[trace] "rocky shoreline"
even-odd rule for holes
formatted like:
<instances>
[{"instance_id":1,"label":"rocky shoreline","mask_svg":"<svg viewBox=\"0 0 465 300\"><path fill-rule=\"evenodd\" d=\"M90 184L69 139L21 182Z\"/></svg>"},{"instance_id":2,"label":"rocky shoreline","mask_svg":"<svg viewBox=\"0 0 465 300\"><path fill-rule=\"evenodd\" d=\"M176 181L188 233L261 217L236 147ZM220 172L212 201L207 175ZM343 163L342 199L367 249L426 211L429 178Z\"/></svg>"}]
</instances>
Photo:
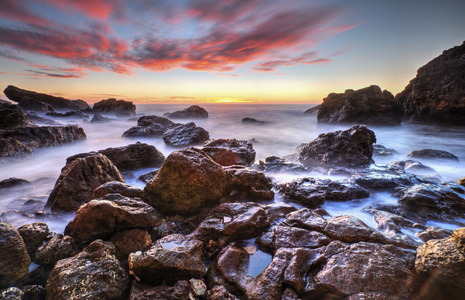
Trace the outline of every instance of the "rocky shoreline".
<instances>
[{"instance_id":1,"label":"rocky shoreline","mask_svg":"<svg viewBox=\"0 0 465 300\"><path fill-rule=\"evenodd\" d=\"M392 155L395 150L378 145L375 133L364 125L353 125L349 129L323 133L297 148L296 153L285 157L271 156L256 162L256 153L250 141L231 139L211 139L207 131L191 122L180 124L169 120L209 118L207 111L197 105L186 109L161 116L143 116L122 136L162 138L166 144L178 148L165 157L155 146L140 142L69 156L47 199L24 204L18 212L29 215L32 223L15 228L8 224L8 212L0 216L0 298L9 299L311 299L462 299L465 291L465 222L465 179L456 182L442 182L433 169L416 160L425 158L462 163L453 153L434 149L418 149L408 154L408 159L375 166L376 157ZM79 126L38 126L25 113L57 113L80 112L73 117L86 118L88 114L105 114L101 122L111 122L111 117L127 118L135 116L136 106L129 101L110 99L85 107L82 100L69 100L23 90L9 86L4 93L19 105L0 103L1 122L1 159L26 159L35 149L79 141L87 137ZM322 122L377 124L372 121L382 119L385 125L399 124L403 118L426 121L424 115L411 118L405 107L413 108L403 94L395 97L375 86L362 90L328 95L319 109L318 120ZM322 208L326 202L347 202L359 200L385 192L395 199L395 203L375 203L363 210L374 219L375 228L352 215L332 216ZM308 176L286 182L274 182L271 176L280 171L318 174L344 174L345 179L325 179ZM76 213L63 233L53 232L43 220L50 214ZM121 172L153 167L153 172L143 175L146 186L142 189L126 184ZM457 60L457 50L465 55L465 43L431 62L435 69L443 61ZM29 184L25 179L9 178L0 182L1 192ZM358 107L369 107L386 117L379 118L369 110L364 112L374 118L354 119L344 113L358 111ZM461 227L455 231L427 225L428 221L453 222ZM375 102L386 111L367 105ZM408 85L419 85L420 79L415 79ZM278 194L282 202L273 201ZM418 76L430 67L424 66Z\"/></svg>"}]
</instances>

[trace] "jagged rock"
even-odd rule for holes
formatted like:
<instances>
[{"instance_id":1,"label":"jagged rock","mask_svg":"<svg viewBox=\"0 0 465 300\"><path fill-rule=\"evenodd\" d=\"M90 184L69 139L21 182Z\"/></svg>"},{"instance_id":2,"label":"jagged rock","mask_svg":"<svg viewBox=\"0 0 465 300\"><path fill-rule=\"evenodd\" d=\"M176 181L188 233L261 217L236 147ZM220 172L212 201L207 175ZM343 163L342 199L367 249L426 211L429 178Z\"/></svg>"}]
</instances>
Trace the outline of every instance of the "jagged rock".
<instances>
[{"instance_id":1,"label":"jagged rock","mask_svg":"<svg viewBox=\"0 0 465 300\"><path fill-rule=\"evenodd\" d=\"M70 100L45 94L24 90L11 85L10 85L4 90L4 94L11 100L16 102L21 103L23 98L28 98L51 105L55 110L83 110L91 107L85 101L81 100Z\"/></svg>"},{"instance_id":2,"label":"jagged rock","mask_svg":"<svg viewBox=\"0 0 465 300\"><path fill-rule=\"evenodd\" d=\"M207 292L207 300L238 300L240 299L233 295L222 285L215 285L212 289Z\"/></svg>"},{"instance_id":3,"label":"jagged rock","mask_svg":"<svg viewBox=\"0 0 465 300\"><path fill-rule=\"evenodd\" d=\"M418 69L416 77L412 79L403 91L396 96L397 100L404 108L405 119L416 122L437 123L443 123L451 125L465 125L465 86L465 41L463 44L444 51L441 55L435 58L422 67Z\"/></svg>"},{"instance_id":4,"label":"jagged rock","mask_svg":"<svg viewBox=\"0 0 465 300\"><path fill-rule=\"evenodd\" d=\"M28 285L21 288L24 293L24 295L23 300L45 300L45 288L41 285Z\"/></svg>"},{"instance_id":5,"label":"jagged rock","mask_svg":"<svg viewBox=\"0 0 465 300\"><path fill-rule=\"evenodd\" d=\"M123 196L131 198L141 198L141 199L145 198L145 194L144 194L143 190L139 189L139 188L128 185L122 182L116 181L112 181L103 184L95 189L92 194L91 199L98 199L103 197L108 194L117 193Z\"/></svg>"},{"instance_id":6,"label":"jagged rock","mask_svg":"<svg viewBox=\"0 0 465 300\"><path fill-rule=\"evenodd\" d=\"M26 111L38 112L43 113L50 113L55 112L55 111L52 105L42 102L27 96L23 96L18 104L18 106L21 110Z\"/></svg>"},{"instance_id":7,"label":"jagged rock","mask_svg":"<svg viewBox=\"0 0 465 300\"><path fill-rule=\"evenodd\" d=\"M203 108L197 105L193 105L181 111L174 111L176 112L166 114L166 117L174 119L187 118L193 118L197 119L208 118L208 112Z\"/></svg>"},{"instance_id":8,"label":"jagged rock","mask_svg":"<svg viewBox=\"0 0 465 300\"><path fill-rule=\"evenodd\" d=\"M303 166L303 165L286 161L285 159L275 156L268 156L264 160L260 160L258 166L255 167L259 170L272 173L273 172L297 172L295 173L304 172L308 170Z\"/></svg>"},{"instance_id":9,"label":"jagged rock","mask_svg":"<svg viewBox=\"0 0 465 300\"><path fill-rule=\"evenodd\" d=\"M97 154L83 158L76 158L65 165L48 199L47 204L53 211L63 210L64 211L76 211L81 205L90 201L93 190L104 183L112 181L119 181L124 182L123 177L116 167L107 157L101 154Z\"/></svg>"},{"instance_id":10,"label":"jagged rock","mask_svg":"<svg viewBox=\"0 0 465 300\"><path fill-rule=\"evenodd\" d=\"M28 274L29 266L31 262L26 249L23 239L17 230L8 224L0 222L0 288L9 286L9 285L14 283L21 278Z\"/></svg>"},{"instance_id":11,"label":"jagged rock","mask_svg":"<svg viewBox=\"0 0 465 300\"><path fill-rule=\"evenodd\" d=\"M74 243L73 239L69 236L64 236L58 233L56 233L42 245L38 248L36 254L35 258L35 262L42 265L54 265L58 261L65 258L69 257L75 254Z\"/></svg>"},{"instance_id":12,"label":"jagged rock","mask_svg":"<svg viewBox=\"0 0 465 300\"><path fill-rule=\"evenodd\" d=\"M370 195L368 191L356 184L345 181L335 181L328 179L301 178L290 182L277 185L277 187L283 195L284 198L294 202L296 202L310 208L315 208L325 203L326 200L339 201L346 201L356 199L366 198Z\"/></svg>"},{"instance_id":13,"label":"jagged rock","mask_svg":"<svg viewBox=\"0 0 465 300\"><path fill-rule=\"evenodd\" d=\"M62 113L56 112L50 112L45 115L55 117L62 118L80 118L87 119L90 117L82 111L69 111L67 112Z\"/></svg>"},{"instance_id":14,"label":"jagged rock","mask_svg":"<svg viewBox=\"0 0 465 300\"><path fill-rule=\"evenodd\" d=\"M20 289L16 287L11 287L0 291L0 299L5 300L23 300L24 292Z\"/></svg>"},{"instance_id":15,"label":"jagged rock","mask_svg":"<svg viewBox=\"0 0 465 300\"><path fill-rule=\"evenodd\" d=\"M41 222L39 223L35 223L24 225L18 228L18 232L19 232L26 246L27 253L32 260L36 259L35 258L36 252L39 247L43 241L47 238L50 232L47 224Z\"/></svg>"},{"instance_id":16,"label":"jagged rock","mask_svg":"<svg viewBox=\"0 0 465 300\"><path fill-rule=\"evenodd\" d=\"M465 291L465 246L465 228L460 228L455 230L451 237L439 240L435 239L428 241L417 249L415 268L424 281L419 298L424 299L462 299Z\"/></svg>"},{"instance_id":17,"label":"jagged rock","mask_svg":"<svg viewBox=\"0 0 465 300\"><path fill-rule=\"evenodd\" d=\"M88 246L80 253L75 256L58 261L47 279L46 292L46 299L51 300L72 299L78 297L81 299L126 299L129 288L129 280L128 275L114 255L115 251L115 247L109 242L104 242L98 239Z\"/></svg>"},{"instance_id":18,"label":"jagged rock","mask_svg":"<svg viewBox=\"0 0 465 300\"><path fill-rule=\"evenodd\" d=\"M96 114L92 117L91 122L93 123L97 123L108 122L112 121L112 119L99 114Z\"/></svg>"},{"instance_id":19,"label":"jagged rock","mask_svg":"<svg viewBox=\"0 0 465 300\"><path fill-rule=\"evenodd\" d=\"M0 158L3 160L12 157L17 157L24 156L32 154L32 149L13 138L4 138L0 137ZM1 132L0 130L0 134L1 136Z\"/></svg>"},{"instance_id":20,"label":"jagged rock","mask_svg":"<svg viewBox=\"0 0 465 300\"><path fill-rule=\"evenodd\" d=\"M390 156L395 154L399 154L396 150L388 148L385 147L385 146L377 144L374 144L373 147L373 155L384 156Z\"/></svg>"},{"instance_id":21,"label":"jagged rock","mask_svg":"<svg viewBox=\"0 0 465 300\"><path fill-rule=\"evenodd\" d=\"M158 209L163 213L176 214L194 214L202 208L206 206L213 206L219 204L222 197L225 196L228 183L226 172L216 163L201 150L193 148L186 149L172 152L166 159L156 176L151 179L144 188L144 190L148 196L147 203Z\"/></svg>"},{"instance_id":22,"label":"jagged rock","mask_svg":"<svg viewBox=\"0 0 465 300\"><path fill-rule=\"evenodd\" d=\"M379 86L373 85L368 87L354 91L355 90L346 90L345 93L331 93L324 99L318 112L318 122L324 123L347 124L387 125L399 125L403 116L402 106L398 104L391 93L387 90L381 91Z\"/></svg>"},{"instance_id":23,"label":"jagged rock","mask_svg":"<svg viewBox=\"0 0 465 300\"><path fill-rule=\"evenodd\" d=\"M175 234L163 238L155 242L150 249L144 252L131 253L129 257L129 261L130 271L142 281L154 285L160 284L164 281L168 284L172 284L179 280L187 280L193 278L202 278L205 272L206 266L201 262L202 248L203 243L197 240L179 234Z\"/></svg>"},{"instance_id":24,"label":"jagged rock","mask_svg":"<svg viewBox=\"0 0 465 300\"><path fill-rule=\"evenodd\" d=\"M317 115L319 111L320 110L322 105L320 104L318 105L317 105L305 111L304 114L311 115Z\"/></svg>"},{"instance_id":25,"label":"jagged rock","mask_svg":"<svg viewBox=\"0 0 465 300\"><path fill-rule=\"evenodd\" d=\"M274 249L287 248L319 248L328 244L333 240L326 235L316 231L313 231L300 228L283 226L275 226L272 231L271 234L273 246Z\"/></svg>"},{"instance_id":26,"label":"jagged rock","mask_svg":"<svg viewBox=\"0 0 465 300\"><path fill-rule=\"evenodd\" d=\"M446 229L433 226L429 227L423 231L416 233L415 235L425 242L429 240L436 239L444 239L452 235L453 231L449 229Z\"/></svg>"},{"instance_id":27,"label":"jagged rock","mask_svg":"<svg viewBox=\"0 0 465 300\"><path fill-rule=\"evenodd\" d=\"M258 119L246 117L241 120L242 123L247 124L252 124L263 125L267 122L260 120L256 120Z\"/></svg>"},{"instance_id":28,"label":"jagged rock","mask_svg":"<svg viewBox=\"0 0 465 300\"><path fill-rule=\"evenodd\" d=\"M158 173L159 169L157 169L150 172L146 173L145 173L139 176L138 179L143 182L146 183L151 179Z\"/></svg>"},{"instance_id":29,"label":"jagged rock","mask_svg":"<svg viewBox=\"0 0 465 300\"><path fill-rule=\"evenodd\" d=\"M376 142L375 133L364 126L356 125L345 131L338 131L320 134L316 139L310 142L301 149L299 153L299 160L305 167L326 166L357 167L366 166L373 162L372 158L373 148L372 144Z\"/></svg>"},{"instance_id":30,"label":"jagged rock","mask_svg":"<svg viewBox=\"0 0 465 300\"><path fill-rule=\"evenodd\" d=\"M229 139L214 139L206 142L204 146L201 149L214 160L214 161L223 166L239 165L243 165L248 166L252 165L255 160L256 153L253 147L252 143L243 140Z\"/></svg>"},{"instance_id":31,"label":"jagged rock","mask_svg":"<svg viewBox=\"0 0 465 300\"><path fill-rule=\"evenodd\" d=\"M130 293L129 299L132 300L178 300L195 299L190 290L190 285L188 281L184 280L181 280L176 282L173 286L161 285L155 287L143 285L137 282L138 281L133 281Z\"/></svg>"},{"instance_id":32,"label":"jagged rock","mask_svg":"<svg viewBox=\"0 0 465 300\"><path fill-rule=\"evenodd\" d=\"M143 116L139 118L137 122L137 126L131 128L123 133L123 137L134 137L145 136L158 137L162 137L164 133L168 130L180 125L179 123L175 123L170 120L166 118L153 115L149 116Z\"/></svg>"},{"instance_id":33,"label":"jagged rock","mask_svg":"<svg viewBox=\"0 0 465 300\"><path fill-rule=\"evenodd\" d=\"M243 166L230 166L228 167L224 167L224 169L230 178L230 184L229 182L230 189L232 189L234 194L233 198L244 199L271 200L274 198L274 192L272 191L273 185L271 179L263 173L255 170L251 168Z\"/></svg>"},{"instance_id":34,"label":"jagged rock","mask_svg":"<svg viewBox=\"0 0 465 300\"><path fill-rule=\"evenodd\" d=\"M30 185L31 183L27 180L19 178L13 177L0 181L0 189L2 189L16 187L24 185Z\"/></svg>"},{"instance_id":35,"label":"jagged rock","mask_svg":"<svg viewBox=\"0 0 465 300\"><path fill-rule=\"evenodd\" d=\"M166 144L177 147L182 146L186 146L191 145L200 144L206 141L210 138L209 133L205 129L196 126L194 122L189 122L189 123L177 126L173 128L166 131L163 135L163 139Z\"/></svg>"},{"instance_id":36,"label":"jagged rock","mask_svg":"<svg viewBox=\"0 0 465 300\"><path fill-rule=\"evenodd\" d=\"M20 127L25 127L32 126L32 124L26 116L23 111L20 110L17 105L5 103L6 104L0 104L0 129L12 129Z\"/></svg>"},{"instance_id":37,"label":"jagged rock","mask_svg":"<svg viewBox=\"0 0 465 300\"><path fill-rule=\"evenodd\" d=\"M83 245L98 239L108 239L114 234L118 232L136 228L147 229L160 225L162 220L154 208L137 198L133 199L116 194L108 194L100 199L92 200L78 209L74 220L69 223L65 231L66 234L71 236L77 244Z\"/></svg>"},{"instance_id":38,"label":"jagged rock","mask_svg":"<svg viewBox=\"0 0 465 300\"><path fill-rule=\"evenodd\" d=\"M114 98L110 98L108 99L99 101L93 105L93 110L97 112L104 113L115 113L116 116L131 116L136 114L136 106L130 101L121 100L117 100Z\"/></svg>"},{"instance_id":39,"label":"jagged rock","mask_svg":"<svg viewBox=\"0 0 465 300\"><path fill-rule=\"evenodd\" d=\"M111 236L110 241L115 245L116 251L116 256L119 260L123 261L127 261L129 254L134 252L141 251L148 247L152 246L152 240L150 234L145 230L136 228L118 232Z\"/></svg>"},{"instance_id":40,"label":"jagged rock","mask_svg":"<svg viewBox=\"0 0 465 300\"><path fill-rule=\"evenodd\" d=\"M459 161L458 157L451 153L443 150L429 149L420 149L422 150L417 150L410 152L406 157L415 158L438 159L447 159L457 161Z\"/></svg>"},{"instance_id":41,"label":"jagged rock","mask_svg":"<svg viewBox=\"0 0 465 300\"><path fill-rule=\"evenodd\" d=\"M44 125L59 126L63 126L63 124L54 120L46 118L44 118L38 115L37 113L33 112L28 112L27 114L26 112L26 117L33 123L37 125Z\"/></svg>"}]
</instances>

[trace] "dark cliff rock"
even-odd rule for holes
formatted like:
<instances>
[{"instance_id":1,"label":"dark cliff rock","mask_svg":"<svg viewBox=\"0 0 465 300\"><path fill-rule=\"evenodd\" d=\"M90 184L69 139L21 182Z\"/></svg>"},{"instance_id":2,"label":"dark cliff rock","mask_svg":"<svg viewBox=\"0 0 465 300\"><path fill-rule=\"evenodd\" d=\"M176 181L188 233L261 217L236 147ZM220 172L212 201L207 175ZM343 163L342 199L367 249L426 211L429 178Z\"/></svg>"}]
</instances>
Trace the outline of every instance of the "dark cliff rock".
<instances>
[{"instance_id":1,"label":"dark cliff rock","mask_svg":"<svg viewBox=\"0 0 465 300\"><path fill-rule=\"evenodd\" d=\"M252 143L244 140L230 139L215 139L206 142L202 149L205 153L211 157L214 161L223 166L240 165L248 166L252 165L255 160L256 153L253 147Z\"/></svg>"},{"instance_id":2,"label":"dark cliff rock","mask_svg":"<svg viewBox=\"0 0 465 300\"><path fill-rule=\"evenodd\" d=\"M32 125L24 113L24 112L19 109L17 105L10 104L6 103L2 104L0 102L0 129L11 129L21 127L26 127Z\"/></svg>"},{"instance_id":3,"label":"dark cliff rock","mask_svg":"<svg viewBox=\"0 0 465 300\"><path fill-rule=\"evenodd\" d=\"M418 69L416 77L410 81L410 82L402 92L396 95L396 99L404 109L405 119L416 122L440 123L454 125L465 126L465 43L444 51L441 55L435 58L422 67Z\"/></svg>"},{"instance_id":4,"label":"dark cliff rock","mask_svg":"<svg viewBox=\"0 0 465 300\"><path fill-rule=\"evenodd\" d=\"M108 98L110 99L103 100L94 104L92 109L96 112L105 113L115 113L116 116L131 116L136 114L136 106L131 101L121 100L117 100L114 98Z\"/></svg>"},{"instance_id":5,"label":"dark cliff rock","mask_svg":"<svg viewBox=\"0 0 465 300\"><path fill-rule=\"evenodd\" d=\"M193 105L181 111L176 111L172 113L168 113L167 112L166 117L173 119L188 118L196 118L194 119L208 118L208 112L203 108L197 105Z\"/></svg>"},{"instance_id":6,"label":"dark cliff rock","mask_svg":"<svg viewBox=\"0 0 465 300\"><path fill-rule=\"evenodd\" d=\"M401 122L403 115L401 106L396 101L391 93L386 90L382 91L378 86L373 85L368 87L354 91L355 90L346 90L345 93L331 93L324 99L318 112L318 122L325 123L348 124L390 125L397 125Z\"/></svg>"},{"instance_id":7,"label":"dark cliff rock","mask_svg":"<svg viewBox=\"0 0 465 300\"><path fill-rule=\"evenodd\" d=\"M172 121L166 118L153 115L148 116L143 116L139 118L137 122L137 126L134 126L128 130L123 133L123 137L134 137L143 136L162 137L165 132L177 126L182 124L172 122Z\"/></svg>"},{"instance_id":8,"label":"dark cliff rock","mask_svg":"<svg viewBox=\"0 0 465 300\"><path fill-rule=\"evenodd\" d=\"M305 111L304 114L311 115L315 115L315 114L317 115L319 111L320 110L322 105L320 104L318 105L317 105Z\"/></svg>"},{"instance_id":9,"label":"dark cliff rock","mask_svg":"<svg viewBox=\"0 0 465 300\"><path fill-rule=\"evenodd\" d=\"M200 144L206 141L210 138L208 131L207 131L201 127L196 126L195 122L188 122L190 123L180 125L171 129L170 129L163 134L163 139L165 143L172 146L181 147L192 145Z\"/></svg>"}]
</instances>

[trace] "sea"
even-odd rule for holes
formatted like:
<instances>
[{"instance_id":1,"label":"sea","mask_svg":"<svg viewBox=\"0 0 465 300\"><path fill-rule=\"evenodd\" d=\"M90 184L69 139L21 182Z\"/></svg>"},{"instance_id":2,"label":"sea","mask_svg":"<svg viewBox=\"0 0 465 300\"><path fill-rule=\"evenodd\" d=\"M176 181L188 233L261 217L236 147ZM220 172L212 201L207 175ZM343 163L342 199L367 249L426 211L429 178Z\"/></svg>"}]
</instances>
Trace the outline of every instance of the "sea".
<instances>
[{"instance_id":1,"label":"sea","mask_svg":"<svg viewBox=\"0 0 465 300\"><path fill-rule=\"evenodd\" d=\"M110 115L115 120L104 123L93 123L91 114L87 120L80 118L49 118L64 124L75 124L84 128L88 139L69 144L35 150L32 155L19 159L14 159L0 164L0 181L12 177L22 178L30 181L31 185L5 190L0 194L0 219L16 227L38 221L43 221L47 223L51 231L63 233L65 227L74 217L74 213L61 213L33 219L26 215L15 212L29 199L46 201L57 180L68 157L75 154L131 144L138 141L153 145L166 156L179 149L166 145L162 139L149 137L126 138L121 135L137 123L137 118L120 118ZM319 134L339 130L347 130L351 125L322 124L317 122L317 115L305 115L305 111L315 105L309 104L240 104L222 103L200 105L208 111L209 115L207 119L185 120L174 120L183 123L192 121L209 132L211 139L230 138L252 141L256 154L256 162L272 155L282 157L296 152L296 147L315 139ZM407 155L412 151L426 148L444 150L452 153L459 157L459 162L443 160L419 160L436 171L435 176L446 182L456 182L465 175L465 128L420 124L403 123L398 126L366 126L375 132L377 144L396 150L396 154L389 156L374 156L375 167L389 164L393 161L408 159ZM334 202L328 201L322 206L331 216L350 215L358 217L369 226L375 227L375 223L371 214L363 211L364 207L380 204L394 204L398 201L388 193L374 193L369 198L344 202ZM183 109L190 105L152 104L138 104L136 116L153 115L161 116L165 113ZM304 176L321 178L342 179L346 176L331 176L319 173L294 174L278 173L270 175L276 183L289 181ZM127 184L142 188L146 185L136 178L154 169L149 168L123 172ZM458 227L457 223L431 222L426 225L454 229ZM240 121L246 117L254 118L266 124L245 124ZM273 202L286 201L277 192Z\"/></svg>"}]
</instances>

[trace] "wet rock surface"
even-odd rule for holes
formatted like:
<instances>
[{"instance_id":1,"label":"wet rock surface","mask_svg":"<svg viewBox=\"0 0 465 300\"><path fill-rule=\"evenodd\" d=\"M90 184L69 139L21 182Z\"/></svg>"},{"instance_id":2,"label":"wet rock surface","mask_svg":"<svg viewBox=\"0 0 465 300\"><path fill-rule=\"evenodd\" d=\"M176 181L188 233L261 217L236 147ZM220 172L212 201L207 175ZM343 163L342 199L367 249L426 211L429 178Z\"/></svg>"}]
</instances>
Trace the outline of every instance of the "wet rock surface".
<instances>
[{"instance_id":1,"label":"wet rock surface","mask_svg":"<svg viewBox=\"0 0 465 300\"><path fill-rule=\"evenodd\" d=\"M203 108L197 105L193 105L181 111L174 111L176 112L166 114L167 119L168 118L175 119L181 119L185 118L196 119L208 118L208 112Z\"/></svg>"},{"instance_id":2,"label":"wet rock surface","mask_svg":"<svg viewBox=\"0 0 465 300\"><path fill-rule=\"evenodd\" d=\"M136 107L131 101L121 100L117 100L114 98L108 98L110 99L103 100L98 102L93 105L93 110L97 112L104 113L113 113L117 116L131 116L136 114Z\"/></svg>"},{"instance_id":3,"label":"wet rock surface","mask_svg":"<svg viewBox=\"0 0 465 300\"><path fill-rule=\"evenodd\" d=\"M168 130L163 134L163 139L166 144L177 147L185 146L194 145L200 144L206 141L210 138L209 133L205 129L196 126L194 122L190 122L186 124L180 125Z\"/></svg>"},{"instance_id":4,"label":"wet rock surface","mask_svg":"<svg viewBox=\"0 0 465 300\"><path fill-rule=\"evenodd\" d=\"M274 197L274 193L272 190L273 186L271 178L260 172L248 167L240 166L232 166L224 168L229 178L229 187L232 191L230 198L238 199L263 200L272 200Z\"/></svg>"},{"instance_id":5,"label":"wet rock surface","mask_svg":"<svg viewBox=\"0 0 465 300\"><path fill-rule=\"evenodd\" d=\"M318 122L326 123L345 124L389 125L399 125L402 120L403 114L402 106L398 104L393 95L387 90L381 91L380 86L373 85L368 87L354 91L355 90L346 90L345 93L331 93L324 99L318 112Z\"/></svg>"},{"instance_id":6,"label":"wet rock surface","mask_svg":"<svg viewBox=\"0 0 465 300\"><path fill-rule=\"evenodd\" d=\"M35 259L36 252L39 247L45 239L49 236L50 232L47 224L40 222L24 225L18 228L18 232L19 232L26 246L27 252L30 258L33 260Z\"/></svg>"},{"instance_id":7,"label":"wet rock surface","mask_svg":"<svg viewBox=\"0 0 465 300\"><path fill-rule=\"evenodd\" d=\"M36 254L34 261L39 264L44 265L53 265L59 260L75 255L76 251L73 239L69 236L64 236L58 233L54 233L52 237L45 241L43 245L38 248Z\"/></svg>"},{"instance_id":8,"label":"wet rock surface","mask_svg":"<svg viewBox=\"0 0 465 300\"><path fill-rule=\"evenodd\" d=\"M264 160L260 160L257 165L254 166L256 169L270 173L285 172L298 173L307 171L307 168L300 164L286 161L286 159L275 156L268 156Z\"/></svg>"},{"instance_id":9,"label":"wet rock surface","mask_svg":"<svg viewBox=\"0 0 465 300\"><path fill-rule=\"evenodd\" d=\"M189 282L186 280L181 280L176 282L173 286L164 285L154 286L156 287L141 284L136 281L133 281L131 288L129 299L132 300L176 300L193 299L194 296L192 295Z\"/></svg>"},{"instance_id":10,"label":"wet rock surface","mask_svg":"<svg viewBox=\"0 0 465 300\"><path fill-rule=\"evenodd\" d=\"M407 157L414 158L437 159L448 159L450 160L459 161L458 157L455 155L449 152L443 150L429 149L420 149L422 150L417 150L410 152L407 156Z\"/></svg>"},{"instance_id":11,"label":"wet rock surface","mask_svg":"<svg viewBox=\"0 0 465 300\"><path fill-rule=\"evenodd\" d=\"M149 116L143 116L138 119L137 125L131 128L123 133L123 137L137 137L141 136L162 137L164 133L168 130L182 124L172 122L172 121L166 118L153 115Z\"/></svg>"},{"instance_id":12,"label":"wet rock surface","mask_svg":"<svg viewBox=\"0 0 465 300\"><path fill-rule=\"evenodd\" d=\"M255 159L256 153L253 147L252 143L243 140L229 139L216 139L205 142L205 145L201 149L214 160L214 161L223 166L240 165L250 166L254 163Z\"/></svg>"},{"instance_id":13,"label":"wet rock surface","mask_svg":"<svg viewBox=\"0 0 465 300\"><path fill-rule=\"evenodd\" d=\"M116 193L126 197L133 198L138 198L142 199L145 198L144 191L136 187L131 186L119 181L112 181L103 184L95 189L92 194L91 199L97 199L102 198L106 195Z\"/></svg>"}]
</instances>

